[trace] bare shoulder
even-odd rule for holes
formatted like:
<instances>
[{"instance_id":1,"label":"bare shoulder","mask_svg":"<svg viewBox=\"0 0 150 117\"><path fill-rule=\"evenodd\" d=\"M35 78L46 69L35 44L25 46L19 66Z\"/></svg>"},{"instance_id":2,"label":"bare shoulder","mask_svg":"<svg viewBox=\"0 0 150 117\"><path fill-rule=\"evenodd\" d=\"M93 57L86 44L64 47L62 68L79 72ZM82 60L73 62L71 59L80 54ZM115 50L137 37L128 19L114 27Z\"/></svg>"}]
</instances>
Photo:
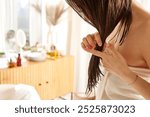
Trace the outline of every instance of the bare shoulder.
<instances>
[{"instance_id":1,"label":"bare shoulder","mask_svg":"<svg viewBox=\"0 0 150 117\"><path fill-rule=\"evenodd\" d=\"M149 30L146 31L150 31L149 28L150 30L150 17L149 19L146 23L147 26L145 27Z\"/></svg>"},{"instance_id":2,"label":"bare shoulder","mask_svg":"<svg viewBox=\"0 0 150 117\"><path fill-rule=\"evenodd\" d=\"M143 57L149 66L150 68L150 20L149 20L145 23L144 27L145 25L145 30L143 36L142 42L141 45L141 49L143 56Z\"/></svg>"},{"instance_id":3,"label":"bare shoulder","mask_svg":"<svg viewBox=\"0 0 150 117\"><path fill-rule=\"evenodd\" d=\"M144 41L149 42L148 44L150 44L150 18L145 24L145 37Z\"/></svg>"}]
</instances>

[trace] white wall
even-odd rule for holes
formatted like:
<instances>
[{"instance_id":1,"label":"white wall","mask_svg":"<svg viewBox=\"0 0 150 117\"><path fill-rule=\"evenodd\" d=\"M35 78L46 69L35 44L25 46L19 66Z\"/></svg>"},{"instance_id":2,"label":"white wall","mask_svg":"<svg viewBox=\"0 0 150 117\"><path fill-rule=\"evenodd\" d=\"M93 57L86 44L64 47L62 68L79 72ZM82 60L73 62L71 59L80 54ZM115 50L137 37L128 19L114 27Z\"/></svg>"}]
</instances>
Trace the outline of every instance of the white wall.
<instances>
[{"instance_id":1,"label":"white wall","mask_svg":"<svg viewBox=\"0 0 150 117\"><path fill-rule=\"evenodd\" d=\"M136 1L140 2L144 9L145 8L149 13L150 11L150 0L138 0Z\"/></svg>"},{"instance_id":2,"label":"white wall","mask_svg":"<svg viewBox=\"0 0 150 117\"><path fill-rule=\"evenodd\" d=\"M0 0L0 9L1 7L0 14L0 51L3 51L5 46L4 45L4 40L5 38L4 39L5 33L5 22L4 24L5 20L5 16L6 18L5 11L5 1L4 0Z\"/></svg>"},{"instance_id":3,"label":"white wall","mask_svg":"<svg viewBox=\"0 0 150 117\"><path fill-rule=\"evenodd\" d=\"M30 0L30 5L29 9L30 11L29 12L30 16L29 20L30 20L29 28L30 32L29 30L30 34L30 45L32 46L36 44L36 42L37 42L41 43L42 41L41 28L42 28L41 24L42 22L41 13L40 13L35 10L36 9L32 7L32 4L36 4L35 3L36 0ZM41 0L39 0L39 4L41 4Z\"/></svg>"}]
</instances>

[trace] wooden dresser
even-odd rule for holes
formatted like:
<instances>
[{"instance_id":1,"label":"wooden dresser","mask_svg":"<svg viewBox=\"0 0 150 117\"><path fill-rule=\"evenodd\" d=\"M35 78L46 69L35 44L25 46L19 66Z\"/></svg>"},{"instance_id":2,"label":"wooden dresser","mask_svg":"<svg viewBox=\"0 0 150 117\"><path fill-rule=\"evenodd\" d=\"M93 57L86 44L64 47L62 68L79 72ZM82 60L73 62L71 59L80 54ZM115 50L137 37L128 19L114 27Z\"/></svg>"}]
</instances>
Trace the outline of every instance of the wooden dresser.
<instances>
[{"instance_id":1,"label":"wooden dresser","mask_svg":"<svg viewBox=\"0 0 150 117\"><path fill-rule=\"evenodd\" d=\"M0 69L0 84L26 84L34 86L38 92L42 100L43 99L53 99L59 96L61 96L73 91L73 86L74 68L74 60L72 56L64 56L66 57L62 57L56 60L47 60L43 62L28 62L28 65L20 67L11 68L5 69Z\"/></svg>"}]
</instances>

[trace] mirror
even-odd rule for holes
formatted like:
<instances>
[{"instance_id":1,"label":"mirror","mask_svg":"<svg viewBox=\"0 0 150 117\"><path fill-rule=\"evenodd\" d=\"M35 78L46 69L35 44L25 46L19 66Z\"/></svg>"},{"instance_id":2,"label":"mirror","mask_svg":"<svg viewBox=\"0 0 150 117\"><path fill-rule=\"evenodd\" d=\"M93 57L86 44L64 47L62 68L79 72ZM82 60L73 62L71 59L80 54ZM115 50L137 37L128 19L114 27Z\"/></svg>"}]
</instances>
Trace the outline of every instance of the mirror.
<instances>
[{"instance_id":1,"label":"mirror","mask_svg":"<svg viewBox=\"0 0 150 117\"><path fill-rule=\"evenodd\" d=\"M68 36L67 34L68 22L68 16L66 11L68 11L68 6L62 2L66 3L65 2L65 0L0 0L0 9L1 7L0 14L1 15L0 22L0 51L14 50L18 50L18 46L16 36L18 30L22 30L25 34L26 38L26 46L30 47L26 49L30 49L31 46L32 47L36 46L37 44L41 47L45 49L46 48L45 46L51 42L57 43L58 46L61 51L62 47L63 49L67 46L66 45L62 45L62 43L66 43L66 40ZM52 20L47 20L47 19L55 18ZM60 34L58 36L57 32L58 33ZM56 28L51 28L54 27Z\"/></svg>"},{"instance_id":2,"label":"mirror","mask_svg":"<svg viewBox=\"0 0 150 117\"><path fill-rule=\"evenodd\" d=\"M18 42L17 38L18 34L17 32L21 30L23 31L25 35L22 39L26 38L25 42L23 41L25 40L20 40L21 38L18 40L21 42L25 43L26 46L32 46L36 44L37 42L40 43L41 41L41 14L37 11L40 10L41 2L41 0L2 0L4 1L0 1L0 7L3 9L0 11L1 17L3 17L4 18L0 20L3 23L0 23L1 33L0 35L3 35L3 40L1 39L0 41L4 43L3 50L11 50L11 49L15 50L18 48L16 48L18 44L17 42ZM2 45L0 45L0 48L2 48ZM35 18L36 16L36 20Z\"/></svg>"},{"instance_id":3,"label":"mirror","mask_svg":"<svg viewBox=\"0 0 150 117\"><path fill-rule=\"evenodd\" d=\"M19 29L16 34L16 42L19 47L22 48L25 46L26 42L26 35L23 30Z\"/></svg>"}]
</instances>

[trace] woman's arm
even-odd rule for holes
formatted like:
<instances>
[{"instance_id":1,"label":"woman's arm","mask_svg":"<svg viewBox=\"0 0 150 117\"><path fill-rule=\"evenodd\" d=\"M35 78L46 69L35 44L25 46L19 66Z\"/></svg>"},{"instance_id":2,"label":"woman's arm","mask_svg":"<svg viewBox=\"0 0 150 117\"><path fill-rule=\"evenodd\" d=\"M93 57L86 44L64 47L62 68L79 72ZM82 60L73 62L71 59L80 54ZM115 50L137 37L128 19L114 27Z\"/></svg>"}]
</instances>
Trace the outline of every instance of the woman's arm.
<instances>
[{"instance_id":1,"label":"woman's arm","mask_svg":"<svg viewBox=\"0 0 150 117\"><path fill-rule=\"evenodd\" d=\"M105 68L107 70L113 74L114 74L124 81L126 82L139 92L139 94L140 94L146 99L150 99L150 83L149 83L143 79L138 76L129 69L127 64L125 60L121 54L115 49L113 45L109 44L106 47L105 51L103 52L98 51L93 49L87 49L85 50L93 54L94 55L102 58L103 65ZM150 60L149 63L150 65Z\"/></svg>"},{"instance_id":2,"label":"woman's arm","mask_svg":"<svg viewBox=\"0 0 150 117\"><path fill-rule=\"evenodd\" d=\"M147 64L150 69L150 33L149 35L150 27L150 21L145 25L146 31L145 31L147 35L148 36L144 36L146 37L142 39L142 44L139 46L141 46L140 48L143 58ZM141 78L138 78L136 82L132 85L135 89L141 93L141 95L143 95L146 99L150 99L150 83L147 82ZM130 75L129 77L131 77Z\"/></svg>"},{"instance_id":3,"label":"woman's arm","mask_svg":"<svg viewBox=\"0 0 150 117\"><path fill-rule=\"evenodd\" d=\"M122 80L126 82L135 89L146 99L150 99L150 83L149 83L143 79L138 76L129 69L127 64L125 60L121 54L112 46L114 45L109 44L109 46L106 46L106 48L104 52L100 52L96 50L94 50L95 44L94 42L99 43L97 42L101 43L100 38L96 33L94 34L98 36L96 36L94 40L94 38L91 38L95 35L91 36L89 35L83 39L83 42L81 44L83 49L88 52L92 53L94 55L102 58L103 66L110 72L121 78ZM147 41L142 41L144 42L141 47L141 53L145 54L143 55L145 59L145 60L148 64L150 69L150 54L147 53L150 53L150 37L148 41L148 38ZM95 40L96 39L98 40Z\"/></svg>"},{"instance_id":4,"label":"woman's arm","mask_svg":"<svg viewBox=\"0 0 150 117\"><path fill-rule=\"evenodd\" d=\"M126 80L127 83L135 89L146 99L150 99L150 83L149 83L135 74L130 70L128 70L122 77L121 75L122 79Z\"/></svg>"}]
</instances>

